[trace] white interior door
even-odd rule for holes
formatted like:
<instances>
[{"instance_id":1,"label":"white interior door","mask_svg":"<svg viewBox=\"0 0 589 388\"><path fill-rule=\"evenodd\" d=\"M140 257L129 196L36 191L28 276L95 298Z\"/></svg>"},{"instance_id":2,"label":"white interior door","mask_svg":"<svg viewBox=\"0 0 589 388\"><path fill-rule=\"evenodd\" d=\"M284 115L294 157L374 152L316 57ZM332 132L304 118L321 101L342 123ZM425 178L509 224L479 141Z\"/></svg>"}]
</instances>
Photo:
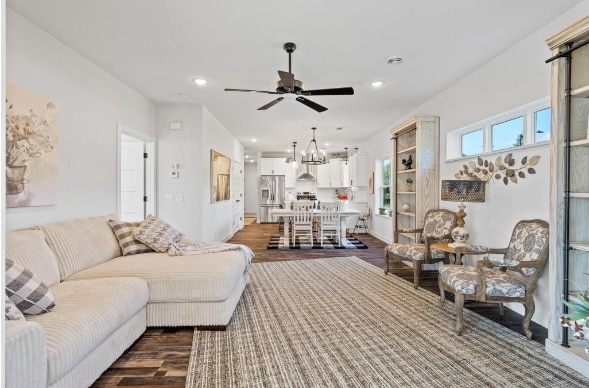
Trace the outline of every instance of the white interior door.
<instances>
[{"instance_id":1,"label":"white interior door","mask_svg":"<svg viewBox=\"0 0 589 388\"><path fill-rule=\"evenodd\" d=\"M121 141L120 190L121 201L120 218L125 221L137 221L145 219L145 203L144 199L145 193L145 160L144 158L145 146L142 141L126 137Z\"/></svg>"},{"instance_id":2,"label":"white interior door","mask_svg":"<svg viewBox=\"0 0 589 388\"><path fill-rule=\"evenodd\" d=\"M137 221L145 219L147 214L156 214L155 181L155 138L133 130L117 122L117 137L118 141L117 156L117 213L122 221Z\"/></svg>"},{"instance_id":3,"label":"white interior door","mask_svg":"<svg viewBox=\"0 0 589 388\"><path fill-rule=\"evenodd\" d=\"M243 183L243 172L241 163L235 162L235 160L232 164L231 181L231 196L233 204L232 210L233 214L233 225L232 232L235 233L243 228Z\"/></svg>"}]
</instances>

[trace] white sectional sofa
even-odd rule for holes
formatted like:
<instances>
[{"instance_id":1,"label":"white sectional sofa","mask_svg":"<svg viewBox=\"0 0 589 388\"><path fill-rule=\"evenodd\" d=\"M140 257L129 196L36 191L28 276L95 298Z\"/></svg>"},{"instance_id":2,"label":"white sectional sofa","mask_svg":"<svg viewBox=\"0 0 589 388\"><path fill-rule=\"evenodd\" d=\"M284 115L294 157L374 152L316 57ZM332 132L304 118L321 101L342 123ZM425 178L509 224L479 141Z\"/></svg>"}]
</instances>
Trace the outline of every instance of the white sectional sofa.
<instances>
[{"instance_id":1,"label":"white sectional sofa","mask_svg":"<svg viewBox=\"0 0 589 388\"><path fill-rule=\"evenodd\" d=\"M33 387L85 387L90 385L150 326L224 326L228 324L247 282L249 265L246 256L239 250L184 256L171 256L166 253L145 253L121 257L121 248L107 220L117 217L111 215L69 221L39 226L29 230L6 233L6 256L38 277L49 287L55 299L55 305L49 312L38 315L26 315L26 321L6 321L5 339L6 359L5 367L6 387L22 388Z\"/></svg>"}]
</instances>

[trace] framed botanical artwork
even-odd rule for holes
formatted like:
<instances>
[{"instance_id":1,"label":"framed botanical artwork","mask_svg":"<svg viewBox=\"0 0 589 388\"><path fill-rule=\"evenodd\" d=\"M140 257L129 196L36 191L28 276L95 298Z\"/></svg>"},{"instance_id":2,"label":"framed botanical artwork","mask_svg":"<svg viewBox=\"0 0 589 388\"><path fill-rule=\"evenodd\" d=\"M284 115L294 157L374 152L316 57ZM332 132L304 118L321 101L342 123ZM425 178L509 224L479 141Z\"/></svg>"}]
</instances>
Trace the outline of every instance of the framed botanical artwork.
<instances>
[{"instance_id":1,"label":"framed botanical artwork","mask_svg":"<svg viewBox=\"0 0 589 388\"><path fill-rule=\"evenodd\" d=\"M368 178L368 194L374 194L374 172L370 172Z\"/></svg>"},{"instance_id":2,"label":"framed botanical artwork","mask_svg":"<svg viewBox=\"0 0 589 388\"><path fill-rule=\"evenodd\" d=\"M7 84L6 89L6 207L19 207L53 205L57 204L58 186L58 157L57 146L58 124L58 107L55 102L15 85Z\"/></svg>"}]
</instances>

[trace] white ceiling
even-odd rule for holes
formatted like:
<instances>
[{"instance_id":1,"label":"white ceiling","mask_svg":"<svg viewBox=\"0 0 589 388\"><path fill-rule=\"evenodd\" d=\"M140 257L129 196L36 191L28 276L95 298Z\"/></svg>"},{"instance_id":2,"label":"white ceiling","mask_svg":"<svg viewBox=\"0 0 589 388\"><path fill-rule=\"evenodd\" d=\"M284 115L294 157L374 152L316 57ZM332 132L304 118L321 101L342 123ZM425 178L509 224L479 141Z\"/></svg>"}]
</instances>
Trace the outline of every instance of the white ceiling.
<instances>
[{"instance_id":1,"label":"white ceiling","mask_svg":"<svg viewBox=\"0 0 589 388\"><path fill-rule=\"evenodd\" d=\"M462 77L580 2L582 0L411 0L293 0L289 1L271 0L7 0L7 6L155 102L202 104L245 145L246 151L284 151L296 140L303 149L311 138L311 127L317 127L317 139L320 146L329 141L328 152L336 152L359 144L363 139L388 126ZM295 42L298 48L293 55L292 71L307 90L351 86L355 89L355 96L317 96L308 98L327 107L329 111L318 113L294 100L283 101L266 111L256 110L277 96L257 93L224 92L224 88L274 90L279 70L288 71L288 56L282 49L284 42ZM401 65L388 65L385 60L391 56L403 56ZM205 87L197 87L191 82L197 76L210 81ZM374 90L368 83L381 79L386 85ZM179 94L189 95L185 100Z\"/></svg>"}]
</instances>

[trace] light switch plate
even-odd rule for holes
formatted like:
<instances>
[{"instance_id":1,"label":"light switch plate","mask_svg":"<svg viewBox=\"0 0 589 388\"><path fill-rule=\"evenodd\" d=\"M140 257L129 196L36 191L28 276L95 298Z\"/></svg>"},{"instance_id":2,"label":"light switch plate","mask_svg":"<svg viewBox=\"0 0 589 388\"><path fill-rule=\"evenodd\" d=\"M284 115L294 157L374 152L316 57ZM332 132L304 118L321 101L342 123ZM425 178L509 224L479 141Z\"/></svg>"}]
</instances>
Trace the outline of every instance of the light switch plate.
<instances>
[{"instance_id":1,"label":"light switch plate","mask_svg":"<svg viewBox=\"0 0 589 388\"><path fill-rule=\"evenodd\" d=\"M168 202L172 202L173 200L173 195L171 194L166 194L165 197L165 201Z\"/></svg>"},{"instance_id":2,"label":"light switch plate","mask_svg":"<svg viewBox=\"0 0 589 388\"><path fill-rule=\"evenodd\" d=\"M178 202L183 202L184 200L184 195L182 194L175 194L175 201Z\"/></svg>"}]
</instances>

